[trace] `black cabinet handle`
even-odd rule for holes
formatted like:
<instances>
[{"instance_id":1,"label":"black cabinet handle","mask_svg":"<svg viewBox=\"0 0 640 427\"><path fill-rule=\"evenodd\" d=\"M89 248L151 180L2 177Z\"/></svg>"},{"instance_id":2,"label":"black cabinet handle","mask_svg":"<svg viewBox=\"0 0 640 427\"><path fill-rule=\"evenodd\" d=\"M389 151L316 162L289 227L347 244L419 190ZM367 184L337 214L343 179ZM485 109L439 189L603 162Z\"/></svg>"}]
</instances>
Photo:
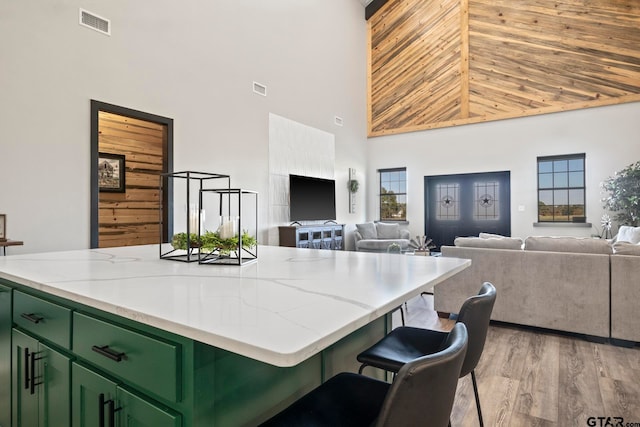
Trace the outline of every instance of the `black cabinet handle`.
<instances>
[{"instance_id":1,"label":"black cabinet handle","mask_svg":"<svg viewBox=\"0 0 640 427\"><path fill-rule=\"evenodd\" d=\"M113 399L108 401L108 406L109 416L108 427L115 427L115 412L116 412L114 400Z\"/></svg>"},{"instance_id":2,"label":"black cabinet handle","mask_svg":"<svg viewBox=\"0 0 640 427\"><path fill-rule=\"evenodd\" d=\"M95 345L91 347L93 351L98 353L108 358L117 362L118 362L122 361L125 355L125 353L121 352L117 352L109 348L109 346L95 346Z\"/></svg>"},{"instance_id":3,"label":"black cabinet handle","mask_svg":"<svg viewBox=\"0 0 640 427\"><path fill-rule=\"evenodd\" d=\"M28 320L33 323L37 324L43 320L44 320L44 318L34 314L35 313L23 313L22 312L21 317Z\"/></svg>"},{"instance_id":4,"label":"black cabinet handle","mask_svg":"<svg viewBox=\"0 0 640 427\"><path fill-rule=\"evenodd\" d=\"M30 363L29 361L31 373L30 386L30 394L33 395L35 394L35 387L38 385L42 384L42 382L36 382L36 367L35 365L36 361L43 359L35 356L38 354L34 352L30 354Z\"/></svg>"},{"instance_id":5,"label":"black cabinet handle","mask_svg":"<svg viewBox=\"0 0 640 427\"><path fill-rule=\"evenodd\" d=\"M99 427L104 427L104 415L105 397L103 393L100 393L98 397L98 413L99 421L98 423Z\"/></svg>"},{"instance_id":6,"label":"black cabinet handle","mask_svg":"<svg viewBox=\"0 0 640 427\"><path fill-rule=\"evenodd\" d=\"M28 348L25 348L24 351L24 389L29 389L30 380L29 377L29 359L30 353Z\"/></svg>"},{"instance_id":7,"label":"black cabinet handle","mask_svg":"<svg viewBox=\"0 0 640 427\"><path fill-rule=\"evenodd\" d=\"M30 393L31 395L35 394L35 363L36 359L35 357L35 353L31 353L30 358L30 362L31 378L32 376L30 383Z\"/></svg>"},{"instance_id":8,"label":"black cabinet handle","mask_svg":"<svg viewBox=\"0 0 640 427\"><path fill-rule=\"evenodd\" d=\"M98 397L98 413L99 421L98 423L99 427L105 427L104 419L105 415L104 407L107 406L108 416L108 427L115 427L115 413L122 408L115 408L115 403L113 399L105 400L105 395L101 392Z\"/></svg>"}]
</instances>

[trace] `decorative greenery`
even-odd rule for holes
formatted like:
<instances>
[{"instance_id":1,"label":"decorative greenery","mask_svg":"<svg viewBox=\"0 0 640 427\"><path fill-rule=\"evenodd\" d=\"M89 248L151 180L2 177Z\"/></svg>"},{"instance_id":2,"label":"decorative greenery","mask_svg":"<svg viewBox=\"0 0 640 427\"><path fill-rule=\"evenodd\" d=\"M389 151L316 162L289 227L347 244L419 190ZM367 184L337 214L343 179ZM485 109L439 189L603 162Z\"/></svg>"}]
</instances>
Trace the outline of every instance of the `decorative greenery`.
<instances>
[{"instance_id":1,"label":"decorative greenery","mask_svg":"<svg viewBox=\"0 0 640 427\"><path fill-rule=\"evenodd\" d=\"M172 238L171 245L176 249L182 249L187 250L187 234L183 232L184 233L179 233L175 234ZM190 248L196 248L200 247L200 243L197 234L191 233L190 236Z\"/></svg>"},{"instance_id":2,"label":"decorative greenery","mask_svg":"<svg viewBox=\"0 0 640 427\"><path fill-rule=\"evenodd\" d=\"M621 225L637 226L640 221L640 161L626 167L605 180L601 185L602 189L609 193L608 197L603 198L604 208L616 213L613 218Z\"/></svg>"},{"instance_id":3,"label":"decorative greenery","mask_svg":"<svg viewBox=\"0 0 640 427\"><path fill-rule=\"evenodd\" d=\"M348 181L348 187L350 192L353 193L357 193L357 192L359 188L359 183L356 179L352 179Z\"/></svg>"},{"instance_id":4,"label":"decorative greenery","mask_svg":"<svg viewBox=\"0 0 640 427\"><path fill-rule=\"evenodd\" d=\"M401 246L397 243L392 243L388 246L387 251L387 253L401 253Z\"/></svg>"},{"instance_id":5,"label":"decorative greenery","mask_svg":"<svg viewBox=\"0 0 640 427\"><path fill-rule=\"evenodd\" d=\"M200 248L207 251L217 251L223 255L227 255L238 248L238 243L239 237L235 236L231 238L225 239L220 238L219 234L215 232L206 231L199 241L197 234L191 234L191 248ZM187 242L186 233L176 233L172 239L172 246L177 249L187 250ZM242 248L247 249L254 248L257 244L257 239L251 235L245 230L242 234Z\"/></svg>"}]
</instances>

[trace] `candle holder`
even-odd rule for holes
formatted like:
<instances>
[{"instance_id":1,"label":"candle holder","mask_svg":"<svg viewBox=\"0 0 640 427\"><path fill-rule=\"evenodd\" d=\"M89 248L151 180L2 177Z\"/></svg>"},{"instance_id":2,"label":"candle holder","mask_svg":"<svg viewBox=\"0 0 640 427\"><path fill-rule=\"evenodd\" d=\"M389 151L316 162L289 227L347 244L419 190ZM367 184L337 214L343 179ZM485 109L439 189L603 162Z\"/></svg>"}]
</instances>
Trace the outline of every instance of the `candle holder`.
<instances>
[{"instance_id":1,"label":"candle holder","mask_svg":"<svg viewBox=\"0 0 640 427\"><path fill-rule=\"evenodd\" d=\"M192 171L173 172L160 174L160 195L164 194L164 188L170 194L174 194L175 199L166 211L160 210L160 258L185 262L194 262L199 261L199 254L202 249L202 239L201 235L204 231L205 211L202 206L199 196L200 191L206 186L215 187L221 187L220 182L226 181L227 190L230 190L230 176L218 174ZM185 186L176 185L178 181ZM160 207L164 206L161 200Z\"/></svg>"},{"instance_id":2,"label":"candle holder","mask_svg":"<svg viewBox=\"0 0 640 427\"><path fill-rule=\"evenodd\" d=\"M206 210L210 212L217 212L219 216L217 222L205 222L204 230L200 237L201 246L198 252L198 259L200 264L228 265L243 265L257 260L257 239L258 193L250 190L225 188L227 189L200 189L200 206L206 206Z\"/></svg>"}]
</instances>

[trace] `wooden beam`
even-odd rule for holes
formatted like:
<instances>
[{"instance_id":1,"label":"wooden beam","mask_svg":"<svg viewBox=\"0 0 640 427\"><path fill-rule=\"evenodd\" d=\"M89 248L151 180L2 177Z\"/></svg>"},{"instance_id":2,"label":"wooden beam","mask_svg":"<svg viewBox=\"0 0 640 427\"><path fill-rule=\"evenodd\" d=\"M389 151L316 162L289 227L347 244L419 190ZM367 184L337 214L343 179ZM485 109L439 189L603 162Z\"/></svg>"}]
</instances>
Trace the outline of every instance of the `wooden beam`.
<instances>
[{"instance_id":1,"label":"wooden beam","mask_svg":"<svg viewBox=\"0 0 640 427\"><path fill-rule=\"evenodd\" d=\"M381 8L386 4L388 0L372 0L365 8L365 19L368 20Z\"/></svg>"}]
</instances>

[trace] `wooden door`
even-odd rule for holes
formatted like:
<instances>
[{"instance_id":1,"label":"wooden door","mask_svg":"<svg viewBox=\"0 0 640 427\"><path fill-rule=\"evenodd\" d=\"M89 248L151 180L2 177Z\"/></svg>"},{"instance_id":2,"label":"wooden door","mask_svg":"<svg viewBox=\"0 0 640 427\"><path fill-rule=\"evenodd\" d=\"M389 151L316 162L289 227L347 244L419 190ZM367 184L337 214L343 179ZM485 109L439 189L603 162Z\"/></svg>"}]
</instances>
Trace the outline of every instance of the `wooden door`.
<instances>
[{"instance_id":1,"label":"wooden door","mask_svg":"<svg viewBox=\"0 0 640 427\"><path fill-rule=\"evenodd\" d=\"M433 239L438 251L441 245L453 245L456 236L477 236L482 232L491 233L510 236L510 171L500 172L435 176L425 177L425 235Z\"/></svg>"},{"instance_id":2,"label":"wooden door","mask_svg":"<svg viewBox=\"0 0 640 427\"><path fill-rule=\"evenodd\" d=\"M121 192L99 187L98 214L98 247L108 247L153 244L160 243L160 206L162 199L159 189L159 174L166 171L167 141L167 128L165 124L133 118L109 112L98 111L98 167L100 171L100 163L110 155L124 156L124 170L119 173L124 179L124 185Z\"/></svg>"}]
</instances>

